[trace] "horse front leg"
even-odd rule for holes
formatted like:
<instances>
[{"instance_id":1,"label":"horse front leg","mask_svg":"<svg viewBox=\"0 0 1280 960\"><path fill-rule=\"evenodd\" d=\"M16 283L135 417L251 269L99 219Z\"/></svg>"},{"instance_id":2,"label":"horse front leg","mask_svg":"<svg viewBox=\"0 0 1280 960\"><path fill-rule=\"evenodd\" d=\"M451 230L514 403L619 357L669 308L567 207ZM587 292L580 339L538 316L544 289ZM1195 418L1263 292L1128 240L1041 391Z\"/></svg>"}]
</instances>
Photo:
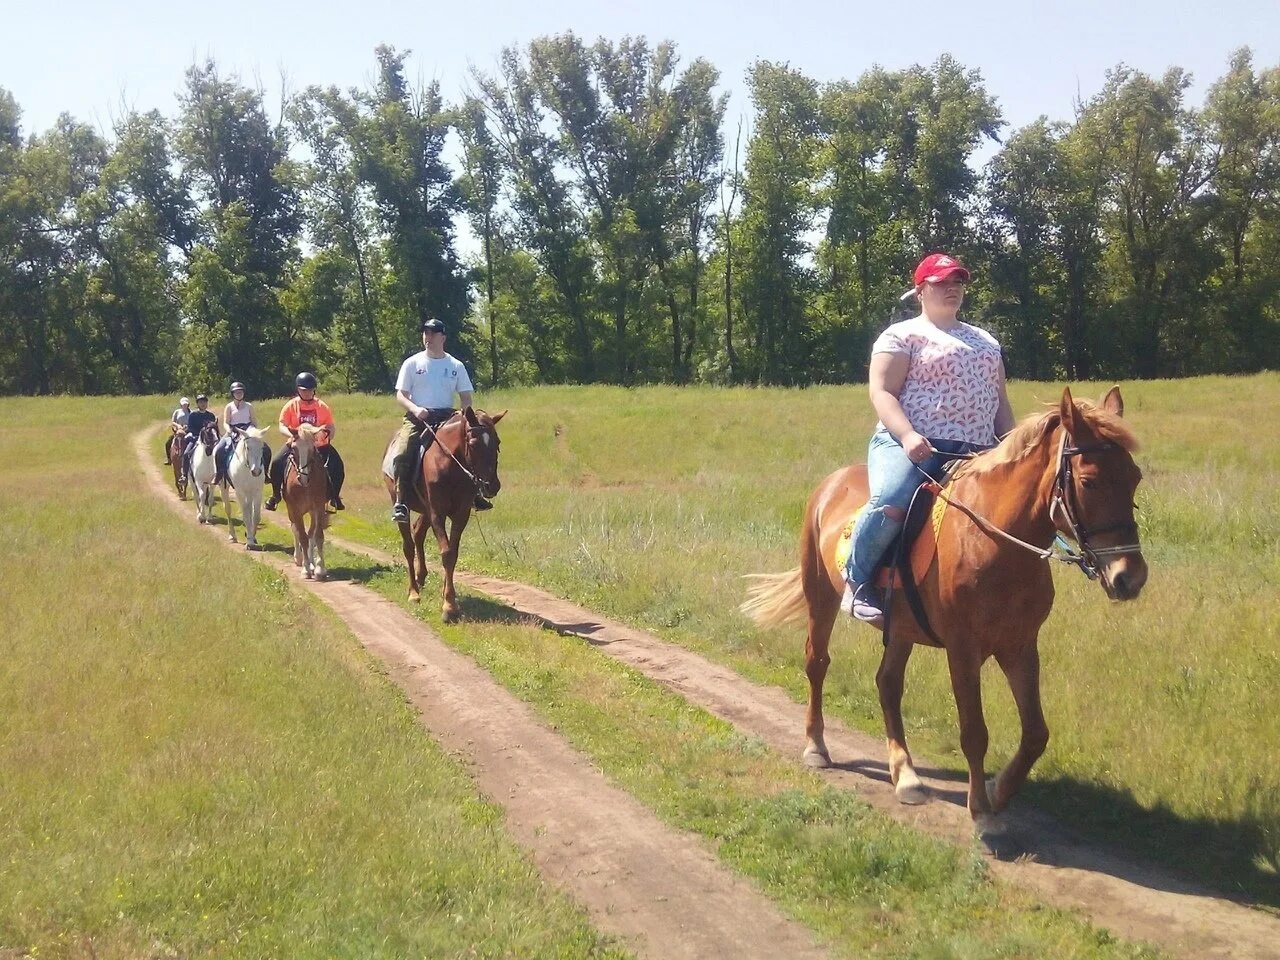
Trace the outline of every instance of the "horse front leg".
<instances>
[{"instance_id":1,"label":"horse front leg","mask_svg":"<svg viewBox=\"0 0 1280 960\"><path fill-rule=\"evenodd\" d=\"M809 697L806 715L806 744L802 757L804 764L814 768L825 768L832 764L824 739L823 688L826 674L830 665L829 644L834 623L839 610L839 597L826 597L818 583L816 590L805 590L808 604L808 629L806 645L805 670L809 683Z\"/></svg>"},{"instance_id":2,"label":"horse front leg","mask_svg":"<svg viewBox=\"0 0 1280 960\"><path fill-rule=\"evenodd\" d=\"M447 624L458 620L461 612L457 602L454 581L454 573L458 552L458 544L468 519L468 514L451 518L450 529L446 534L444 518L432 517L432 527L437 536L442 568L442 618Z\"/></svg>"},{"instance_id":3,"label":"horse front leg","mask_svg":"<svg viewBox=\"0 0 1280 960\"><path fill-rule=\"evenodd\" d=\"M238 543L237 539L232 511L229 485L224 481L220 488L221 496L228 527L229 542Z\"/></svg>"},{"instance_id":4,"label":"horse front leg","mask_svg":"<svg viewBox=\"0 0 1280 960\"><path fill-rule=\"evenodd\" d=\"M295 516L291 514L290 521L294 542L294 560L295 566L304 568L304 574L307 578L311 577L309 549L309 542L305 525L305 515Z\"/></svg>"},{"instance_id":5,"label":"horse front leg","mask_svg":"<svg viewBox=\"0 0 1280 960\"><path fill-rule=\"evenodd\" d=\"M906 665L914 648L913 640L894 635L885 649L876 676L876 683L885 726L890 776L899 802L905 804L922 804L928 799L927 791L915 770L906 741L901 709Z\"/></svg>"},{"instance_id":6,"label":"horse front leg","mask_svg":"<svg viewBox=\"0 0 1280 960\"><path fill-rule=\"evenodd\" d=\"M323 581L327 579L327 571L324 560L325 529L328 515L322 503L317 512L312 512L312 527L310 533L310 544L312 555L312 566L316 581Z\"/></svg>"},{"instance_id":7,"label":"horse front leg","mask_svg":"<svg viewBox=\"0 0 1280 960\"><path fill-rule=\"evenodd\" d=\"M961 747L969 767L969 774L967 806L981 836L990 828L991 807L986 787L984 765L989 739L982 708L980 676L981 660L977 653L960 647L947 647L949 670L958 713Z\"/></svg>"},{"instance_id":8,"label":"horse front leg","mask_svg":"<svg viewBox=\"0 0 1280 960\"><path fill-rule=\"evenodd\" d=\"M420 602L420 589L423 582L419 580L415 562L415 540L417 544L417 549L421 552L421 542L425 534L425 520L420 514L415 521L407 521L397 524L402 539L402 548L409 585L408 594L409 601L415 603Z\"/></svg>"},{"instance_id":9,"label":"horse front leg","mask_svg":"<svg viewBox=\"0 0 1280 960\"><path fill-rule=\"evenodd\" d=\"M1034 639L1016 651L996 655L997 660L1008 681L1018 710L1021 727L1021 738L1017 751L995 780L990 799L994 810L999 812L1005 809L1012 798L1022 787L1033 765L1045 751L1049 738L1049 731L1042 710L1040 693L1038 648Z\"/></svg>"}]
</instances>

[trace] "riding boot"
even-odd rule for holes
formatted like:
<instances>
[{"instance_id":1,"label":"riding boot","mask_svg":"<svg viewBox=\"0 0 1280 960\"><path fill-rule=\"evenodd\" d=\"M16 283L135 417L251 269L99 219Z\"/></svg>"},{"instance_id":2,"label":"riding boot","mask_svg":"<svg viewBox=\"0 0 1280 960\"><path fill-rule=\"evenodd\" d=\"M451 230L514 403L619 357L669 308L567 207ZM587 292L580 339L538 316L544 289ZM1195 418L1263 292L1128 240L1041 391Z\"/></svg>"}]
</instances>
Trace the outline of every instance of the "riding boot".
<instances>
[{"instance_id":1,"label":"riding boot","mask_svg":"<svg viewBox=\"0 0 1280 960\"><path fill-rule=\"evenodd\" d=\"M412 489L413 475L417 462L417 455L419 444L416 437L411 437L406 444L406 450L393 459L394 483L394 502L392 514L392 521L397 523L406 522L410 519L406 499L407 492Z\"/></svg>"}]
</instances>

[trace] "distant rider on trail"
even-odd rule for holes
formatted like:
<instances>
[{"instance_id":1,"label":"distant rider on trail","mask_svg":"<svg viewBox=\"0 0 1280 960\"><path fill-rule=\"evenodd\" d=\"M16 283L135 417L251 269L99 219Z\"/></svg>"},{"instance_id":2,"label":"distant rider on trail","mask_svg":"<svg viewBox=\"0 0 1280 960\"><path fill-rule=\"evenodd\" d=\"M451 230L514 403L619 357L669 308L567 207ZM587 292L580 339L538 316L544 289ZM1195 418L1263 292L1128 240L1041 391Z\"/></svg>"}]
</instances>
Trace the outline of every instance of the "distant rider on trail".
<instances>
[{"instance_id":1,"label":"distant rider on trail","mask_svg":"<svg viewBox=\"0 0 1280 960\"><path fill-rule=\"evenodd\" d=\"M404 496L412 489L421 449L423 423L431 429L425 432L428 448L434 440L433 430L450 419L457 411L452 404L456 392L462 410L472 407L473 386L463 363L444 351L447 330L441 320L430 318L423 322L421 328L424 350L407 358L401 366L395 385L395 398L406 412L393 446L395 493L392 520L400 524L410 519ZM477 493L474 503L475 510L490 510L493 504Z\"/></svg>"},{"instance_id":2,"label":"distant rider on trail","mask_svg":"<svg viewBox=\"0 0 1280 960\"><path fill-rule=\"evenodd\" d=\"M316 397L317 379L312 372L298 373L295 380L296 396L287 402L282 409L279 420L279 430L287 438L284 448L270 464L269 477L274 491L264 505L267 510L275 510L280 500L289 458L300 427L304 423L325 429L315 436L316 450L325 465L330 495L329 501L335 510L346 509L340 495L345 476L345 468L340 456L330 443L337 429L332 412L327 404Z\"/></svg>"},{"instance_id":3,"label":"distant rider on trail","mask_svg":"<svg viewBox=\"0 0 1280 960\"><path fill-rule=\"evenodd\" d=\"M190 407L190 400L185 396L180 398L179 405L173 412L171 416L171 433L165 437L164 452L164 465L171 465L170 452L170 446L173 436L178 433L185 433L188 420L191 412Z\"/></svg>"},{"instance_id":4,"label":"distant rider on trail","mask_svg":"<svg viewBox=\"0 0 1280 960\"><path fill-rule=\"evenodd\" d=\"M215 448L215 463L217 471L214 485L220 485L226 476L229 463L240 434L239 429L247 426L258 427L256 417L252 404L245 399L245 388L243 383L236 381L231 384L231 399L223 409L222 422L226 432ZM263 448L263 467L269 470L271 459L271 449L264 443Z\"/></svg>"}]
</instances>

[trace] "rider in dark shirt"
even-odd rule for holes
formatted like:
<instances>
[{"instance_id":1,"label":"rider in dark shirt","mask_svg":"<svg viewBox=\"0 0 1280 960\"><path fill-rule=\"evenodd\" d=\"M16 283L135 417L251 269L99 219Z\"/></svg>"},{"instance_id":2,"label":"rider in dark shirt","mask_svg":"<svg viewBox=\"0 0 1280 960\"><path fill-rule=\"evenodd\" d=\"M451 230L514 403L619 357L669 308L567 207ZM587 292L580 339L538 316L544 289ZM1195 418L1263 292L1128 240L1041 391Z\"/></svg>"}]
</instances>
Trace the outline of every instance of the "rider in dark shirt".
<instances>
[{"instance_id":1,"label":"rider in dark shirt","mask_svg":"<svg viewBox=\"0 0 1280 960\"><path fill-rule=\"evenodd\" d=\"M210 424L217 424L217 415L207 409L208 399L206 395L202 393L196 396L197 409L191 412L187 421L187 430L184 442L183 455L189 467L190 459L190 454L204 427Z\"/></svg>"}]
</instances>

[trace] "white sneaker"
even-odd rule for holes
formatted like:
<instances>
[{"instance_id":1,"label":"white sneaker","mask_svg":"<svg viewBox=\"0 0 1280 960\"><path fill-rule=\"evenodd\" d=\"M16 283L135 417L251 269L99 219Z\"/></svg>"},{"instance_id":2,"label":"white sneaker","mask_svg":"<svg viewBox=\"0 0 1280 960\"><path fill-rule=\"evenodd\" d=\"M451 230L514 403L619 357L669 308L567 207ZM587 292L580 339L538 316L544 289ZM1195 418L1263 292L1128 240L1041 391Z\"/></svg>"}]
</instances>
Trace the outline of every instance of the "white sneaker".
<instances>
[{"instance_id":1,"label":"white sneaker","mask_svg":"<svg viewBox=\"0 0 1280 960\"><path fill-rule=\"evenodd\" d=\"M847 581L842 598L840 602L840 612L851 617L855 615L853 611L855 591L854 586Z\"/></svg>"},{"instance_id":2,"label":"white sneaker","mask_svg":"<svg viewBox=\"0 0 1280 960\"><path fill-rule=\"evenodd\" d=\"M851 607L851 612L854 618L863 622L878 624L882 624L884 615L882 608L883 601L878 590L872 583L861 584L853 591Z\"/></svg>"}]
</instances>

